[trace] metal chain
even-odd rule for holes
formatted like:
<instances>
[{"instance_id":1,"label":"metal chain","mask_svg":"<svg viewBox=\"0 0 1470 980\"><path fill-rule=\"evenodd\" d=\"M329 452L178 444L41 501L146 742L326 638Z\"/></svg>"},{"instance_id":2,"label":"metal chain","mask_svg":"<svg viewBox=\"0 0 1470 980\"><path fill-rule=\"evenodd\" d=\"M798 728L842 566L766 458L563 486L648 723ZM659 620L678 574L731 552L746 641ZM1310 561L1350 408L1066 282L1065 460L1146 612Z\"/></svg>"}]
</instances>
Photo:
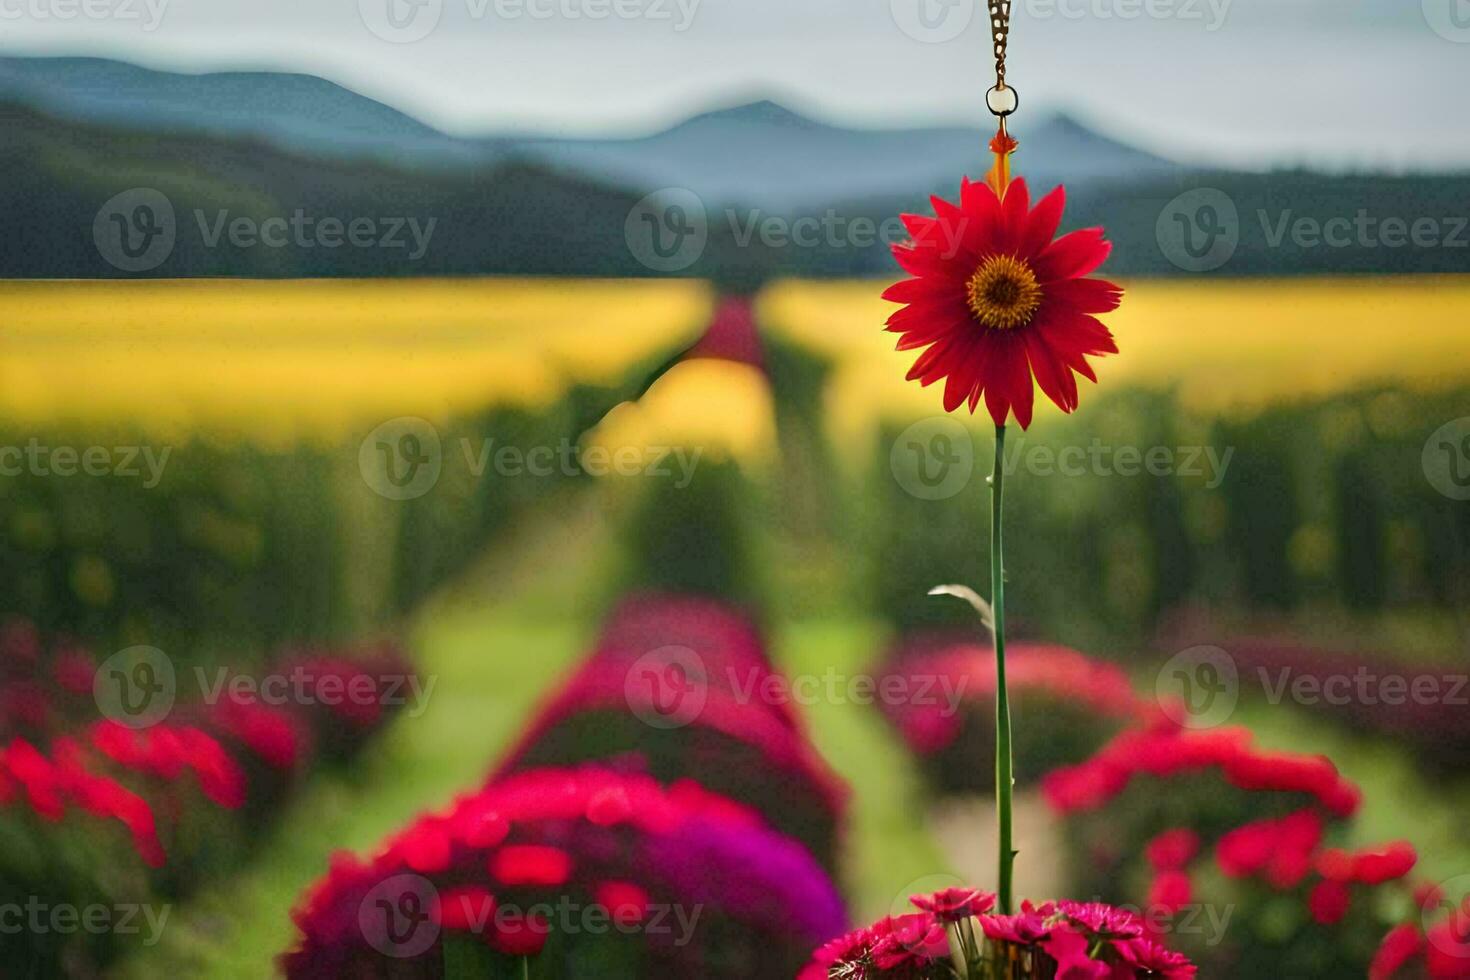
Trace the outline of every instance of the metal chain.
<instances>
[{"instance_id":1,"label":"metal chain","mask_svg":"<svg viewBox=\"0 0 1470 980\"><path fill-rule=\"evenodd\" d=\"M1012 4L1012 0L988 0L996 66L997 88L1002 89L1006 88L1006 56Z\"/></svg>"}]
</instances>

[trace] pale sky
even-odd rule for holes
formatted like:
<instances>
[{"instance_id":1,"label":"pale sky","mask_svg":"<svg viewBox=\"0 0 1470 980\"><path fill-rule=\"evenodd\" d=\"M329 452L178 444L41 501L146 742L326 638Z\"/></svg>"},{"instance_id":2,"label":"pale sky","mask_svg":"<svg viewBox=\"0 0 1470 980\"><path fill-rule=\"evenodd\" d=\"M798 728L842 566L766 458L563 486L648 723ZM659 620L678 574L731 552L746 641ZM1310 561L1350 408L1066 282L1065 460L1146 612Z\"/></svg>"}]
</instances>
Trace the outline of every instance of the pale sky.
<instances>
[{"instance_id":1,"label":"pale sky","mask_svg":"<svg viewBox=\"0 0 1470 980\"><path fill-rule=\"evenodd\" d=\"M0 50L7 54L96 54L174 70L268 68L320 74L449 131L470 134L510 129L564 135L648 132L703 108L765 96L825 118L856 125L989 123L982 101L993 72L984 4L962 0L0 0ZM1023 132L1027 114L1065 107L1122 137L1189 161L1251 167L1303 163L1332 167L1470 167L1470 0L1015 0L1010 78L1024 100L1015 127Z\"/></svg>"}]
</instances>

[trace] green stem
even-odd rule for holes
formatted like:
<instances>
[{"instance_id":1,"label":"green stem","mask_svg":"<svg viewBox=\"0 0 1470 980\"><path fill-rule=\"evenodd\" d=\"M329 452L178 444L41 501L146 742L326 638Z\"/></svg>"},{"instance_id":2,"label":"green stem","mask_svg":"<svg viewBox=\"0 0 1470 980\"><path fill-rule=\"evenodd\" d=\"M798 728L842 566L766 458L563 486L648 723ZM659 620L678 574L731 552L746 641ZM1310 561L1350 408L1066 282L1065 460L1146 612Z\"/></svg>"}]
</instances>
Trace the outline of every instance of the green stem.
<instances>
[{"instance_id":1,"label":"green stem","mask_svg":"<svg viewBox=\"0 0 1470 980\"><path fill-rule=\"evenodd\" d=\"M999 856L998 904L1003 914L1013 913L1013 880L1015 852L1013 848L1013 787L1014 783L1011 722L1005 662L1004 577L1002 520L1005 426L997 424L995 435L995 455L991 486L991 575L993 618L993 633L996 662L996 791L998 818Z\"/></svg>"}]
</instances>

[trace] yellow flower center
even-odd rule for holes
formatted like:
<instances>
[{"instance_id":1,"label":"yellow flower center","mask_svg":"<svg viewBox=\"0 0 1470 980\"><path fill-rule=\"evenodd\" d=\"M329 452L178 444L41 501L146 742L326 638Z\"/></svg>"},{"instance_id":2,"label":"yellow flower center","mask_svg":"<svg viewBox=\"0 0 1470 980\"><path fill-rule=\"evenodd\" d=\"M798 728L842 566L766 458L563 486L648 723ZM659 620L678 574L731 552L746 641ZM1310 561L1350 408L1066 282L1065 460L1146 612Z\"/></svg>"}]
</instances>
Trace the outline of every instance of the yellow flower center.
<instances>
[{"instance_id":1,"label":"yellow flower center","mask_svg":"<svg viewBox=\"0 0 1470 980\"><path fill-rule=\"evenodd\" d=\"M1027 325L1039 307L1042 299L1042 289L1029 265L1017 258L1007 255L996 255L987 259L970 278L967 287L968 306L978 321L985 326L1003 331Z\"/></svg>"}]
</instances>

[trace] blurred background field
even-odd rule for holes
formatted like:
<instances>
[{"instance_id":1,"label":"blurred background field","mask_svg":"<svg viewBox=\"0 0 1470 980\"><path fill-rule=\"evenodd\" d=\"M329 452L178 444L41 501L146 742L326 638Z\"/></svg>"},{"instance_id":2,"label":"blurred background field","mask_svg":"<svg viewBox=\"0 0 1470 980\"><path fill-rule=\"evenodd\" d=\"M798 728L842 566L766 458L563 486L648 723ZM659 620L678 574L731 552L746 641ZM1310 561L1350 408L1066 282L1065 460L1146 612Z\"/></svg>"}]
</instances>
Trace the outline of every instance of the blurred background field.
<instances>
[{"instance_id":1,"label":"blurred background field","mask_svg":"<svg viewBox=\"0 0 1470 980\"><path fill-rule=\"evenodd\" d=\"M0 55L0 205L14 226L0 241L0 897L164 904L172 915L156 946L125 935L0 934L0 976L261 978L351 918L352 886L308 929L312 886L347 878L342 849L452 875L436 808L496 800L525 759L672 787L686 780L771 834L730 880L794 922L779 884L795 879L864 922L901 909L909 891L992 879L986 639L966 604L925 594L940 582L988 590L990 419L942 412L939 392L903 380L913 360L883 328L900 221L987 167L989 42L982 15L939 41L903 18L904 6L709 0L681 29L650 19L463 17L452 3L392 7L436 23L410 43L357 9L213 1L137 32L129 22L12 17ZM1066 182L1065 230L1102 224L1115 248L1101 273L1127 290L1107 324L1119 342L1072 416L1039 405L1035 425L1007 441L1007 595L1017 678L1024 885L1054 895L1168 905L1186 897L1239 913L1232 933L1191 949L1209 978L1359 976L1387 929L1470 892L1470 708L1272 695L1269 677L1465 677L1470 655L1470 264L1465 255L1470 145L1449 120L1464 82L1463 29L1421 4L1235 1L1210 26L1185 16L1051 16L1017 4L1015 167L1037 193ZM670 730L650 721L636 682L641 655L683 645L774 678L867 678L949 670L980 683L949 718L826 694L794 707L706 685L718 708ZM1419 864L1385 883L1344 885L1319 867L1285 884L1226 870L1229 833L1273 833L1301 814L1324 850L1412 842ZM799 964L841 914L783 932L716 902L706 970L654 969L723 980ZM197 676L260 681L303 668L320 682L411 680L423 698L364 711L187 690ZM163 658L180 702L132 734L118 729L107 682L150 684ZM1179 720L1170 684L1219 681L1188 658L1203 650L1233 669L1227 708L1196 730ZM1159 771L1189 744L1256 771L1109 782L1152 739ZM1179 829L1200 834L1190 868L1158 866L1151 843ZM755 846L700 809L701 795L669 806L722 841ZM459 849L483 873L501 840ZM618 872L662 888L652 859ZM438 946L403 975L441 975ZM359 954L369 928L334 937Z\"/></svg>"},{"instance_id":2,"label":"blurred background field","mask_svg":"<svg viewBox=\"0 0 1470 980\"><path fill-rule=\"evenodd\" d=\"M730 309L754 311L754 352L689 358L627 405L671 355L694 345L715 314L714 291L694 282L482 281L10 284L4 288L8 342L0 356L0 397L16 444L106 438L174 454L157 487L22 475L7 482L6 589L51 628L153 635L173 615L197 630L219 621L221 638L270 630L308 636L342 635L403 611L553 486L579 480L479 473L487 438L508 445L693 446L711 462L731 462L776 527L769 547L801 550L803 561L769 563L771 601L794 612L929 609L911 584L942 573L982 578L983 501L975 486L926 502L899 485L889 450L901 430L936 415L933 393L901 380L909 355L893 352L874 282L778 282ZM1019 616L1053 622L1063 614L1091 641L1115 629L1131 644L1166 612L1195 600L1233 601L1250 614L1330 607L1423 617L1442 642L1451 635L1464 523L1424 479L1417 458L1428 432L1454 417L1465 387L1463 327L1470 291L1458 278L1134 283L1114 325L1125 355L1100 364L1101 388L1072 419L1046 415L1018 444L1025 453L1071 445L1166 447L1198 471L1169 477L1042 475L1014 507L1020 533L1073 543L1065 556L1046 546L1018 553ZM397 416L422 416L440 429L444 477L432 496L385 502L363 481L357 448L378 425ZM326 518L334 533L301 537L289 523ZM974 482L986 467L983 427L974 426ZM132 511L162 518L125 528L110 517Z\"/></svg>"},{"instance_id":3,"label":"blurred background field","mask_svg":"<svg viewBox=\"0 0 1470 980\"><path fill-rule=\"evenodd\" d=\"M337 847L362 847L482 774L577 658L607 607L629 589L694 587L760 609L779 666L790 674L865 671L897 635L969 625L967 612L922 595L929 583L984 582L986 434L975 426L972 477L946 499L922 500L892 452L901 432L938 414L932 394L903 384L872 282L779 282L749 298L690 283L480 280L379 283L8 284L3 293L12 339L0 360L9 443L169 445L174 454L157 487L27 476L3 482L5 610L103 644L178 642L192 661L242 663L276 642L406 629L419 669L439 684L423 718L402 718L356 768L319 777L285 811L253 865L193 897L161 945L124 959L120 975L259 976L291 937L285 910ZM1463 663L1470 518L1427 483L1420 460L1426 436L1470 404L1461 341L1470 292L1456 279L1134 282L1115 326L1122 349L1074 418L1046 417L1023 437L1025 446L1212 447L1220 471L1149 476L1019 472L1012 501L1011 597L1017 634L1070 644L1119 663L1147 693L1158 664L1185 643L1262 631L1403 662ZM904 886L950 861L931 834L914 765L876 711L847 703L807 707L816 743L857 793L843 878L858 918L883 914ZM1470 792L1459 759L1437 759L1460 775L1431 783L1411 746L1295 710L1243 705L1239 715L1270 746L1332 755L1371 801L1354 833L1364 842L1407 835L1446 877L1470 860L1458 819ZM457 447L489 439L510 445L684 446L699 452L689 485L627 475L474 473ZM393 415L423 415L440 433L444 474L428 495L384 501L360 466L360 443ZM714 342L733 319L756 343ZM75 395L41 379L76 378Z\"/></svg>"}]
</instances>

